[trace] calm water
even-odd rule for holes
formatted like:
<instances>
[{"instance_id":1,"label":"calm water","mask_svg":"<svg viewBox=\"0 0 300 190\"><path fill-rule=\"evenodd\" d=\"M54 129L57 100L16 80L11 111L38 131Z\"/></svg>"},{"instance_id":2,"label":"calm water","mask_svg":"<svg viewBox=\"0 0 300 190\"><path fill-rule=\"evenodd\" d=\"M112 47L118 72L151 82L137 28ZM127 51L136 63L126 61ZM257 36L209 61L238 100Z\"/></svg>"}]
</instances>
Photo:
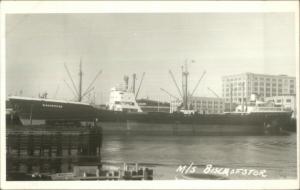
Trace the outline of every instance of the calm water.
<instances>
[{"instance_id":1,"label":"calm water","mask_svg":"<svg viewBox=\"0 0 300 190\"><path fill-rule=\"evenodd\" d=\"M108 136L104 137L102 149L102 162L114 163L125 162L136 162L153 167L155 171L155 179L195 179L176 171L180 165L193 166L197 174L202 174L208 163L220 168L256 170L265 170L265 177L250 175L245 175L239 174L227 176L220 174L229 179L291 179L296 178L297 174L296 166L297 162L296 154L296 133L287 136Z\"/></svg>"},{"instance_id":2,"label":"calm water","mask_svg":"<svg viewBox=\"0 0 300 190\"><path fill-rule=\"evenodd\" d=\"M20 179L16 174L23 172L29 174L35 172L49 173L72 172L73 166L83 164L97 165L101 164L114 165L122 165L122 163L138 163L142 166L149 167L154 169L154 179L217 179L214 177L220 177L228 179L295 179L297 174L296 166L297 162L296 151L296 133L293 133L288 136L142 136L136 135L104 136L97 132L91 129L90 131L71 133L65 133L19 134L12 132L7 136L7 172L9 180L16 180ZM252 175L244 175L240 173L225 175L219 172L226 171L236 171L239 169L243 169L248 172L251 170L260 172L264 170L264 177ZM205 173L205 168L210 164L219 169L217 173L211 172ZM181 166L181 172L177 169Z\"/></svg>"}]
</instances>

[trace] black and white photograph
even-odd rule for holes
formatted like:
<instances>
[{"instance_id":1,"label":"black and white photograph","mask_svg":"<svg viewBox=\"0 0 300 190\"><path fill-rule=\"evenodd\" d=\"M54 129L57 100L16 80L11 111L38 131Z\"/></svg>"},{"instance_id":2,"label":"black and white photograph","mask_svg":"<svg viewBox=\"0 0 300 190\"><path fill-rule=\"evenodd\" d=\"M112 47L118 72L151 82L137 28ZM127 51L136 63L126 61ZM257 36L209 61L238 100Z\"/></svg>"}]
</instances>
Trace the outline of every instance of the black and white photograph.
<instances>
[{"instance_id":1,"label":"black and white photograph","mask_svg":"<svg viewBox=\"0 0 300 190\"><path fill-rule=\"evenodd\" d=\"M1 23L1 189L38 189L46 188L73 189L130 188L217 188L299 189L299 33L299 1L259 1L255 2L239 1L229 3L225 1L205 3L201 2L102 2L23 2L7 1L2 4Z\"/></svg>"}]
</instances>

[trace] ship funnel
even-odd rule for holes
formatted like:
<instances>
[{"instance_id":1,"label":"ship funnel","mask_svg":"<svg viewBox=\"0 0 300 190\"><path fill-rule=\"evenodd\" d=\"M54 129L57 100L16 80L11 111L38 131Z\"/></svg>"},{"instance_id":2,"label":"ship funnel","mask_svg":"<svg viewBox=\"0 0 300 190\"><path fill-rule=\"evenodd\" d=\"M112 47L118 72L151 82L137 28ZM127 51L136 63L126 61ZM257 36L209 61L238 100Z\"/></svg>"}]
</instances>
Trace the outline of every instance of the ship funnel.
<instances>
[{"instance_id":1,"label":"ship funnel","mask_svg":"<svg viewBox=\"0 0 300 190\"><path fill-rule=\"evenodd\" d=\"M132 76L132 92L135 93L135 85L136 79L136 75L135 72Z\"/></svg>"},{"instance_id":2,"label":"ship funnel","mask_svg":"<svg viewBox=\"0 0 300 190\"><path fill-rule=\"evenodd\" d=\"M125 90L129 90L128 89L129 78L126 74L123 79L124 79L125 85Z\"/></svg>"}]
</instances>

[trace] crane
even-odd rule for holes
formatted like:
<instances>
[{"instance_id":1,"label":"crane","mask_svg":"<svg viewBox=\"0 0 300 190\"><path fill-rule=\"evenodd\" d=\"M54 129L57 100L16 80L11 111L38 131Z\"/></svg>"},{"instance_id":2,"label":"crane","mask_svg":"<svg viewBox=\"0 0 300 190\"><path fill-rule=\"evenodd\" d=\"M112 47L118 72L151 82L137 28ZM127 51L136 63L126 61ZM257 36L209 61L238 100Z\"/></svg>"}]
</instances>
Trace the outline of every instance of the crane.
<instances>
[{"instance_id":1,"label":"crane","mask_svg":"<svg viewBox=\"0 0 300 190\"><path fill-rule=\"evenodd\" d=\"M206 88L211 92L218 98L220 98L220 96L218 96L218 94L208 87Z\"/></svg>"},{"instance_id":2,"label":"crane","mask_svg":"<svg viewBox=\"0 0 300 190\"><path fill-rule=\"evenodd\" d=\"M167 94L171 97L172 97L177 100L181 100L179 98L173 95L166 90L162 88L159 89L161 90Z\"/></svg>"},{"instance_id":3,"label":"crane","mask_svg":"<svg viewBox=\"0 0 300 190\"><path fill-rule=\"evenodd\" d=\"M178 92L181 97L182 98L183 98L182 94L177 83L173 74L171 70L169 70L169 73L176 87Z\"/></svg>"},{"instance_id":4,"label":"crane","mask_svg":"<svg viewBox=\"0 0 300 190\"><path fill-rule=\"evenodd\" d=\"M98 77L102 74L102 70L98 71L98 72L88 87L83 94L86 94L91 91L91 88L92 86L95 82Z\"/></svg>"},{"instance_id":5,"label":"crane","mask_svg":"<svg viewBox=\"0 0 300 190\"><path fill-rule=\"evenodd\" d=\"M78 91L76 87L75 83L72 77L68 68L66 64L64 64L64 66L71 81L73 86L73 89L76 93L78 96Z\"/></svg>"},{"instance_id":6,"label":"crane","mask_svg":"<svg viewBox=\"0 0 300 190\"><path fill-rule=\"evenodd\" d=\"M145 72L143 72L143 74L138 88L136 95L135 94L135 99L137 99L141 86L145 75Z\"/></svg>"},{"instance_id":7,"label":"crane","mask_svg":"<svg viewBox=\"0 0 300 190\"><path fill-rule=\"evenodd\" d=\"M190 96L192 97L197 89L201 81L206 73L206 71L204 71L201 76L197 83Z\"/></svg>"},{"instance_id":8,"label":"crane","mask_svg":"<svg viewBox=\"0 0 300 190\"><path fill-rule=\"evenodd\" d=\"M82 99L83 98L93 90L94 90L94 87L91 88L82 95Z\"/></svg>"},{"instance_id":9,"label":"crane","mask_svg":"<svg viewBox=\"0 0 300 190\"><path fill-rule=\"evenodd\" d=\"M70 86L64 78L64 81L67 86L73 94L76 98L77 96L77 95L73 88L70 87Z\"/></svg>"}]
</instances>

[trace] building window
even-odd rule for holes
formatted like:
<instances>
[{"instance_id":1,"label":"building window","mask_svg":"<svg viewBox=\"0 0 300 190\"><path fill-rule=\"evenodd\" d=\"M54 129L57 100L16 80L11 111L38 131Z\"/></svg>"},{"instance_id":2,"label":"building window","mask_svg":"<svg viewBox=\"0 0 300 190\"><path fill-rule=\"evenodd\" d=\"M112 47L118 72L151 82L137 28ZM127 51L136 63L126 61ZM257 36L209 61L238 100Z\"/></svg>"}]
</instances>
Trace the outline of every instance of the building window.
<instances>
[{"instance_id":1,"label":"building window","mask_svg":"<svg viewBox=\"0 0 300 190\"><path fill-rule=\"evenodd\" d=\"M291 99L286 99L286 103L291 103Z\"/></svg>"},{"instance_id":2,"label":"building window","mask_svg":"<svg viewBox=\"0 0 300 190\"><path fill-rule=\"evenodd\" d=\"M277 99L276 103L277 101L277 103L281 103L281 99Z\"/></svg>"}]
</instances>

